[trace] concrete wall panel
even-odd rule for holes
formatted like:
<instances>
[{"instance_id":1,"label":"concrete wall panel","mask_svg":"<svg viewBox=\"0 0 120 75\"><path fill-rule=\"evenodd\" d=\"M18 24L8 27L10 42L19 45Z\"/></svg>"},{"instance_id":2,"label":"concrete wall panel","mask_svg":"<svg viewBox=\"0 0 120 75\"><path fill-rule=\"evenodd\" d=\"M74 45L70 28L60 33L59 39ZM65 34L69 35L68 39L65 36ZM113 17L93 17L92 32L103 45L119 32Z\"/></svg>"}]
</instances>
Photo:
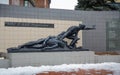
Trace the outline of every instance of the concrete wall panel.
<instances>
[{"instance_id":1,"label":"concrete wall panel","mask_svg":"<svg viewBox=\"0 0 120 75\"><path fill-rule=\"evenodd\" d=\"M0 68L6 68L10 67L10 64L9 59L0 59Z\"/></svg>"},{"instance_id":2,"label":"concrete wall panel","mask_svg":"<svg viewBox=\"0 0 120 75\"><path fill-rule=\"evenodd\" d=\"M75 52L77 51L73 51L71 52L44 52L28 53L9 53L10 62L12 67L25 66L33 66L48 65L53 65L68 64L73 64L88 63L94 63L94 52L90 51L83 51Z\"/></svg>"}]
</instances>

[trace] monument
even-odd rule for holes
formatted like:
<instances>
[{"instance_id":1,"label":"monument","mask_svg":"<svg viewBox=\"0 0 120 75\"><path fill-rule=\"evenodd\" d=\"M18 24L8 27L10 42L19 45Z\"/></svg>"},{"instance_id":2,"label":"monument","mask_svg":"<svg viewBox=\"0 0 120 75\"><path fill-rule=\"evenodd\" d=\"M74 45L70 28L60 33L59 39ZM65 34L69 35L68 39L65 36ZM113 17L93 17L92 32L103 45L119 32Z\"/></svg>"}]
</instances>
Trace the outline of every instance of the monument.
<instances>
[{"instance_id":1,"label":"monument","mask_svg":"<svg viewBox=\"0 0 120 75\"><path fill-rule=\"evenodd\" d=\"M43 38L36 41L32 41L24 44L17 47L8 48L8 50L7 48L8 53L12 53L25 52L52 52L67 51L88 51L88 49L84 49L81 47L76 47L76 45L77 41L81 38L78 37L78 32L81 30L90 30L95 29L95 26L91 27L93 28L88 28L84 25L79 24L81 25L77 26L72 26L67 29L67 30L62 32L56 36L48 36L47 38ZM68 44L68 42L64 40L66 38L71 40L70 44Z\"/></svg>"}]
</instances>

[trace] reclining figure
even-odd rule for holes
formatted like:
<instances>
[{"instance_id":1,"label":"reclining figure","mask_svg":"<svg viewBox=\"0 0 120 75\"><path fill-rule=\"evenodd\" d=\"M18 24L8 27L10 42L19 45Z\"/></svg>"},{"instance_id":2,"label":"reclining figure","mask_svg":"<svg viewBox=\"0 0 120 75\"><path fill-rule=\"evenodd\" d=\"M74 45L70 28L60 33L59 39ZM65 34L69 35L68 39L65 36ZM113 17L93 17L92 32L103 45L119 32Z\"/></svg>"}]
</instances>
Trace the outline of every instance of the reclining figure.
<instances>
[{"instance_id":1,"label":"reclining figure","mask_svg":"<svg viewBox=\"0 0 120 75\"><path fill-rule=\"evenodd\" d=\"M67 29L68 30L61 33L57 36L50 36L46 38L37 40L38 41L32 41L19 46L16 48L17 47L13 48L8 48L8 50L7 48L8 52L17 51L21 51L25 52L23 51L36 50L40 51L55 50L68 50L77 49L76 44L79 39L78 36L78 32L81 30L90 30L95 28L86 28L85 25L81 25L81 24L78 26L73 26ZM66 41L64 41L64 38L68 38L68 39L72 40L70 44L68 45Z\"/></svg>"}]
</instances>

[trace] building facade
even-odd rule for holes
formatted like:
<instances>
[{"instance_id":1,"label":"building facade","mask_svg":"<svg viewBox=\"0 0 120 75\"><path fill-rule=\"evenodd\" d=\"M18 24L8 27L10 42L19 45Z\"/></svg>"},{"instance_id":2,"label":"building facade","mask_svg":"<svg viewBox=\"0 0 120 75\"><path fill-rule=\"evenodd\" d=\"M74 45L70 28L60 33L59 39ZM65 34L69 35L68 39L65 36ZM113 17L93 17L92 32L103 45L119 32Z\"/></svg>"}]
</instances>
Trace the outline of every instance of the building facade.
<instances>
[{"instance_id":1,"label":"building facade","mask_svg":"<svg viewBox=\"0 0 120 75\"><path fill-rule=\"evenodd\" d=\"M120 37L119 31L120 29L120 11L77 11L71 10L53 9L34 8L24 7L14 6L2 5L1 3L0 8L0 52L7 52L6 48L15 47L19 45L23 44L27 42L37 40L41 38L45 38L48 36L53 36L58 34L65 30L71 26L82 24L84 24L88 27L91 27L92 25L96 25L96 30L84 31L79 32L79 34L80 40L79 40L77 45L90 50L97 51L119 51L120 49L120 41L119 43ZM67 40L69 43L69 40L68 39L64 39Z\"/></svg>"},{"instance_id":2,"label":"building facade","mask_svg":"<svg viewBox=\"0 0 120 75\"><path fill-rule=\"evenodd\" d=\"M19 6L32 7L45 8L50 8L50 6L51 0L9 0L9 5L15 5Z\"/></svg>"},{"instance_id":3,"label":"building facade","mask_svg":"<svg viewBox=\"0 0 120 75\"><path fill-rule=\"evenodd\" d=\"M120 0L115 0L116 2L120 2Z\"/></svg>"}]
</instances>

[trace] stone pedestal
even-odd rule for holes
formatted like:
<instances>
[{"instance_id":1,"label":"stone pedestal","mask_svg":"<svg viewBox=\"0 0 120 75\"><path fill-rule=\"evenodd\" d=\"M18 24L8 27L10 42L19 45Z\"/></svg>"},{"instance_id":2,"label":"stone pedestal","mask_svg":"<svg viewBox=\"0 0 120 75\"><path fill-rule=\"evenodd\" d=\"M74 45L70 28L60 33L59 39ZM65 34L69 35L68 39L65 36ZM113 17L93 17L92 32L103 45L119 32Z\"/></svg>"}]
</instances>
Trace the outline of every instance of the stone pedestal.
<instances>
[{"instance_id":1,"label":"stone pedestal","mask_svg":"<svg viewBox=\"0 0 120 75\"><path fill-rule=\"evenodd\" d=\"M10 65L11 67L26 66L34 66L49 65L53 65L68 64L79 64L84 63L82 64L87 63L94 63L94 52L92 51L74 51L70 52L37 52L21 53L9 53Z\"/></svg>"}]
</instances>

